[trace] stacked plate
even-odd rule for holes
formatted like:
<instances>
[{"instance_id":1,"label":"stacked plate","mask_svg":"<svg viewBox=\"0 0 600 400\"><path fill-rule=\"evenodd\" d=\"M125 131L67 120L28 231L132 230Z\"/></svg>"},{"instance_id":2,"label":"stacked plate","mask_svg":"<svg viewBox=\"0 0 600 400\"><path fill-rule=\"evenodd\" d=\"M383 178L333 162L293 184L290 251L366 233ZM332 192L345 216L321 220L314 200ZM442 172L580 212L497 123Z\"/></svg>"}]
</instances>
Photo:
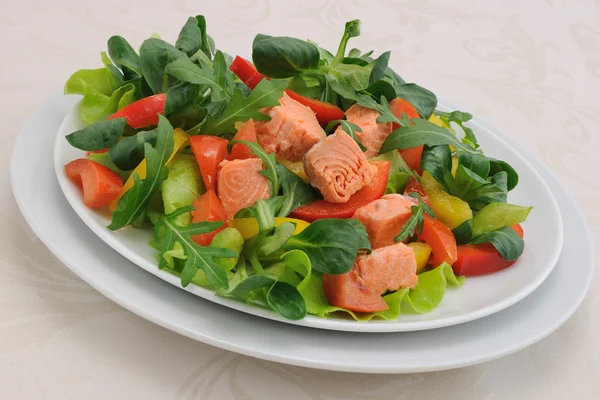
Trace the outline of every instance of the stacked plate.
<instances>
[{"instance_id":1,"label":"stacked plate","mask_svg":"<svg viewBox=\"0 0 600 400\"><path fill-rule=\"evenodd\" d=\"M68 146L63 136L79 128L76 99L56 94L34 112L17 138L12 159L11 176L15 198L32 229L57 257L83 279L111 299L141 316L170 329L203 342L233 351L278 362L332 370L381 373L431 371L470 365L502 356L526 347L546 336L566 321L576 309L587 291L593 272L593 259L591 241L585 222L573 200L547 168L534 157L527 154L510 138L475 118L471 125L488 155L508 161L520 174L521 184L510 195L511 203L535 206L525 226L526 249L519 261L511 268L489 276L468 279L463 287L457 290L449 289L442 303L434 312L424 315L406 315L393 322L374 321L363 323L339 319L322 319L311 317L291 323L268 311L218 297L208 290L191 286L185 290L180 287L178 279L157 269L153 250L148 245L149 233L133 230L107 231L108 218L84 208L79 193L64 176L63 166L82 153Z\"/></svg>"}]
</instances>

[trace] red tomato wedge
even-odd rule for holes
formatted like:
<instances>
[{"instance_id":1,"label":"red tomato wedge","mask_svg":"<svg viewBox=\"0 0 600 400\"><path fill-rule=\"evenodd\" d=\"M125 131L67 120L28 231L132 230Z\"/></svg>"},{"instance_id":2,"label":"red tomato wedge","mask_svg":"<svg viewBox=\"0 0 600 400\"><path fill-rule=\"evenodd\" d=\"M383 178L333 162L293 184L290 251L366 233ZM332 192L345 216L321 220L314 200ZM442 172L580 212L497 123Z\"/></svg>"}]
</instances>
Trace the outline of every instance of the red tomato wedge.
<instances>
[{"instance_id":1,"label":"red tomato wedge","mask_svg":"<svg viewBox=\"0 0 600 400\"><path fill-rule=\"evenodd\" d=\"M322 199L316 200L304 206L299 207L290 214L290 217L300 219L311 222L321 219L330 218L352 218L357 209L375 200L380 198L384 195L389 173L390 165L389 161L372 161L371 164L377 168L377 173L370 183L355 194L345 203L330 203Z\"/></svg>"},{"instance_id":2,"label":"red tomato wedge","mask_svg":"<svg viewBox=\"0 0 600 400\"><path fill-rule=\"evenodd\" d=\"M123 183L121 177L113 171L103 165L87 159L78 159L72 161L65 166L65 172L68 178L75 184L83 189L83 203L90 208L96 208L109 206L113 201L119 197L123 187Z\"/></svg>"},{"instance_id":3,"label":"red tomato wedge","mask_svg":"<svg viewBox=\"0 0 600 400\"><path fill-rule=\"evenodd\" d=\"M125 118L128 125L133 128L136 129L142 128L158 124L158 115L164 113L166 98L166 94L157 94L137 101L126 106L112 115L107 119Z\"/></svg>"},{"instance_id":4,"label":"red tomato wedge","mask_svg":"<svg viewBox=\"0 0 600 400\"><path fill-rule=\"evenodd\" d=\"M212 222L217 221L226 221L226 214L214 190L209 190L193 202L193 206L197 209L191 213L193 217L192 222L194 223L208 221ZM192 240L199 245L204 246L210 245L215 235L227 227L227 224L224 225L211 232L192 236Z\"/></svg>"},{"instance_id":5,"label":"red tomato wedge","mask_svg":"<svg viewBox=\"0 0 600 400\"><path fill-rule=\"evenodd\" d=\"M516 260L510 261L503 258L491 243L484 243L482 244L470 244L458 246L458 259L452 266L456 275L472 276L485 275L493 273L504 269L514 264ZM523 228L518 224L511 227L523 238Z\"/></svg>"},{"instance_id":6,"label":"red tomato wedge","mask_svg":"<svg viewBox=\"0 0 600 400\"><path fill-rule=\"evenodd\" d=\"M239 128L238 131L232 140L243 140L251 142L257 143L257 138L254 123L252 119L250 119L242 124ZM243 159L254 158L258 157L253 153L249 147L241 143L237 143L233 145L230 153L226 157L227 160Z\"/></svg>"},{"instance_id":7,"label":"red tomato wedge","mask_svg":"<svg viewBox=\"0 0 600 400\"><path fill-rule=\"evenodd\" d=\"M345 114L340 108L332 104L301 95L291 90L286 89L286 93L293 99L302 104L310 108L315 114L318 121L321 126L326 126L330 121L344 119Z\"/></svg>"},{"instance_id":8,"label":"red tomato wedge","mask_svg":"<svg viewBox=\"0 0 600 400\"><path fill-rule=\"evenodd\" d=\"M293 99L306 106L312 109L317 119L322 126L326 126L330 121L344 118L344 112L338 107L332 104L318 100L309 98L286 88L286 93ZM237 55L229 69L240 78L249 88L254 89L263 78L269 79L256 70L255 66L250 62Z\"/></svg>"},{"instance_id":9,"label":"red tomato wedge","mask_svg":"<svg viewBox=\"0 0 600 400\"><path fill-rule=\"evenodd\" d=\"M417 111L407 100L400 98L396 98L390 102L390 108L396 117L402 118L404 113L409 118L419 118L419 115ZM402 157L411 170L416 170L419 174L423 174L420 167L421 157L424 146L422 145L413 148L399 151ZM393 130L398 129L399 125L397 123L393 123Z\"/></svg>"},{"instance_id":10,"label":"red tomato wedge","mask_svg":"<svg viewBox=\"0 0 600 400\"><path fill-rule=\"evenodd\" d=\"M335 275L323 274L323 288L330 304L358 312L374 312L386 310L389 308L383 299L381 295L373 292L364 286L363 282L355 268L350 273Z\"/></svg>"},{"instance_id":11,"label":"red tomato wedge","mask_svg":"<svg viewBox=\"0 0 600 400\"><path fill-rule=\"evenodd\" d=\"M430 205L429 200L424 190L418 181L413 177L411 177L405 189L404 194L404 195L408 195L411 193L418 193L423 201L428 205Z\"/></svg>"},{"instance_id":12,"label":"red tomato wedge","mask_svg":"<svg viewBox=\"0 0 600 400\"><path fill-rule=\"evenodd\" d=\"M455 263L458 257L457 252L457 245L456 240L451 230L446 225L439 221L424 214L424 222L422 232L417 236L432 248L432 255L429 261L429 264L434 267L438 267L441 263L446 262L451 265Z\"/></svg>"},{"instance_id":13,"label":"red tomato wedge","mask_svg":"<svg viewBox=\"0 0 600 400\"><path fill-rule=\"evenodd\" d=\"M207 135L198 135L189 137L191 148L200 169L201 174L206 190L217 190L217 172L219 163L225 159L227 152L228 140L219 137Z\"/></svg>"}]
</instances>

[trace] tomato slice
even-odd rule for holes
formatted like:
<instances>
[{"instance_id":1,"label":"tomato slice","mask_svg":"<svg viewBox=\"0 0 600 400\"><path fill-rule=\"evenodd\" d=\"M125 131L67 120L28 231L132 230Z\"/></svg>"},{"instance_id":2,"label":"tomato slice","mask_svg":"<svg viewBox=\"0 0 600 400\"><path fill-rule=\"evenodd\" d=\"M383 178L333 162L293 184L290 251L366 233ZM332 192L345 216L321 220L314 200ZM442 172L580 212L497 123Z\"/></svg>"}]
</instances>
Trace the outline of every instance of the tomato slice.
<instances>
[{"instance_id":1,"label":"tomato slice","mask_svg":"<svg viewBox=\"0 0 600 400\"><path fill-rule=\"evenodd\" d=\"M396 117L402 119L404 113L409 118L419 118L419 115L416 109L406 100L398 97L390 102L390 109ZM400 154L410 169L416 171L422 175L422 171L420 167L421 157L424 148L423 144L414 148L404 150L400 150ZM393 130L397 129L400 127L397 123L393 123Z\"/></svg>"},{"instance_id":2,"label":"tomato slice","mask_svg":"<svg viewBox=\"0 0 600 400\"><path fill-rule=\"evenodd\" d=\"M193 202L193 206L197 209L192 212L192 222L194 223L208 221L212 222L217 221L227 221L226 213L217 196L214 190L209 190ZM204 246L210 245L215 235L227 227L227 223L211 232L192 236L192 240L199 245Z\"/></svg>"},{"instance_id":3,"label":"tomato slice","mask_svg":"<svg viewBox=\"0 0 600 400\"><path fill-rule=\"evenodd\" d=\"M120 196L123 186L123 182L120 176L108 168L96 162L86 159L78 159L72 161L65 166L65 172L67 176L73 183L82 188L83 192L83 203L90 208L96 208L109 206L112 202Z\"/></svg>"},{"instance_id":4,"label":"tomato slice","mask_svg":"<svg viewBox=\"0 0 600 400\"><path fill-rule=\"evenodd\" d=\"M411 193L418 193L423 201L428 205L430 206L430 203L428 198L423 188L419 182L413 177L411 177L405 189L404 194L404 195L408 195Z\"/></svg>"},{"instance_id":5,"label":"tomato slice","mask_svg":"<svg viewBox=\"0 0 600 400\"><path fill-rule=\"evenodd\" d=\"M341 109L333 104L310 98L299 94L291 90L285 89L288 96L302 104L310 108L314 112L317 119L321 126L326 126L330 121L344 119L345 114Z\"/></svg>"},{"instance_id":6,"label":"tomato slice","mask_svg":"<svg viewBox=\"0 0 600 400\"><path fill-rule=\"evenodd\" d=\"M158 124L159 114L163 114L166 100L166 94L162 93L147 97L130 104L113 114L107 119L125 118L128 125L133 128L136 129L142 128Z\"/></svg>"},{"instance_id":7,"label":"tomato slice","mask_svg":"<svg viewBox=\"0 0 600 400\"><path fill-rule=\"evenodd\" d=\"M252 119L250 119L242 124L239 128L238 131L232 140L243 140L251 142L257 143L257 138L254 123ZM257 158L257 157L252 151L249 147L241 143L237 143L233 145L230 153L226 156L226 160Z\"/></svg>"},{"instance_id":8,"label":"tomato slice","mask_svg":"<svg viewBox=\"0 0 600 400\"><path fill-rule=\"evenodd\" d=\"M425 214L422 232L417 236L430 246L432 251L432 256L429 262L432 267L438 267L441 263L446 262L452 266L458 259L457 250L457 245L456 240L451 230L443 223Z\"/></svg>"},{"instance_id":9,"label":"tomato slice","mask_svg":"<svg viewBox=\"0 0 600 400\"><path fill-rule=\"evenodd\" d=\"M196 135L189 138L190 145L199 167L206 190L216 190L217 186L217 172L219 163L225 159L227 152L228 140L219 137L207 135Z\"/></svg>"},{"instance_id":10,"label":"tomato slice","mask_svg":"<svg viewBox=\"0 0 600 400\"><path fill-rule=\"evenodd\" d=\"M511 261L507 260L502 257L491 243L484 243L480 244L458 245L458 256L457 260L452 266L456 275L472 276L487 275L504 269L514 264L517 260ZM523 228L518 224L511 227L523 238Z\"/></svg>"},{"instance_id":11,"label":"tomato slice","mask_svg":"<svg viewBox=\"0 0 600 400\"><path fill-rule=\"evenodd\" d=\"M424 144L416 147L403 150L399 150L401 156L407 165L410 169L416 171L420 175L423 173L420 166L422 154L424 149Z\"/></svg>"},{"instance_id":12,"label":"tomato slice","mask_svg":"<svg viewBox=\"0 0 600 400\"><path fill-rule=\"evenodd\" d=\"M385 192L390 166L389 161L371 161L372 165L377 168L377 174L370 183L355 194L345 203L330 203L324 200L320 199L298 208L291 213L289 217L301 219L311 222L321 219L330 218L352 218L357 209L383 196Z\"/></svg>"},{"instance_id":13,"label":"tomato slice","mask_svg":"<svg viewBox=\"0 0 600 400\"><path fill-rule=\"evenodd\" d=\"M322 126L326 126L330 121L344 118L344 112L338 107L332 104L301 95L287 88L286 93L292 98L302 104L312 109L317 119ZM229 69L240 78L249 88L254 89L263 78L270 79L256 70L255 66L249 61L237 55Z\"/></svg>"}]
</instances>

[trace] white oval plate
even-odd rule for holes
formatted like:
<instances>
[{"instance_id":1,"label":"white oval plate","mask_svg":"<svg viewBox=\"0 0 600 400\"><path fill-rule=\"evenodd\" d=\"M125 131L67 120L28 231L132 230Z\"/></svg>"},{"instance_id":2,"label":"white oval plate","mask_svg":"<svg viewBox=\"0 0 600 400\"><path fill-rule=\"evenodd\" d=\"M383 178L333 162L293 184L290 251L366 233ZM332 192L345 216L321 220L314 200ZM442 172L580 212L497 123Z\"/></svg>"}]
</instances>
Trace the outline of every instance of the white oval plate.
<instances>
[{"instance_id":1,"label":"white oval plate","mask_svg":"<svg viewBox=\"0 0 600 400\"><path fill-rule=\"evenodd\" d=\"M56 181L52 166L52 147L59 124L76 101L58 92L32 113L15 142L11 163L11 182L15 199L28 224L48 248L75 273L107 297L140 316L171 330L199 341L228 350L259 358L293 365L339 371L374 373L412 373L456 368L488 361L520 350L544 338L564 323L575 311L588 291L594 270L592 240L584 219L572 197L545 165L535 158L529 159L545 178L559 203L565 224L565 241L563 251L554 270L538 290L516 305L494 315L473 322L435 330L371 335L310 329L283 324L227 309L209 301L200 301L194 296L147 273L115 252L93 234L72 211ZM495 132L518 149L518 143L500 132Z\"/></svg>"},{"instance_id":2,"label":"white oval plate","mask_svg":"<svg viewBox=\"0 0 600 400\"><path fill-rule=\"evenodd\" d=\"M309 316L299 321L289 321L268 310L217 296L211 291L191 284L184 289L200 297L228 307L254 315L287 323L315 328L355 332L398 332L432 329L471 321L500 311L518 302L535 290L551 272L559 256L563 240L563 229L561 216L555 200L545 182L525 158L490 131L482 126L475 119L470 125L476 134L481 145L488 156L504 160L511 164L519 173L520 181L516 189L509 194L509 201L514 204L535 206L524 226L526 244L525 251L517 263L506 270L484 277L469 278L460 289L449 288L441 304L432 313L420 315L403 315L396 321L381 321L359 322L341 318L331 318L325 319ZM106 215L95 212L83 205L81 191L65 177L64 167L69 161L85 156L84 152L71 147L63 137L84 126L78 115L79 102L66 115L57 133L54 151L54 161L57 178L68 201L77 214L96 235L118 252L145 270L181 288L179 279L168 272L159 270L156 265L156 251L148 245L152 232L127 228L113 233L105 227L111 222Z\"/></svg>"}]
</instances>

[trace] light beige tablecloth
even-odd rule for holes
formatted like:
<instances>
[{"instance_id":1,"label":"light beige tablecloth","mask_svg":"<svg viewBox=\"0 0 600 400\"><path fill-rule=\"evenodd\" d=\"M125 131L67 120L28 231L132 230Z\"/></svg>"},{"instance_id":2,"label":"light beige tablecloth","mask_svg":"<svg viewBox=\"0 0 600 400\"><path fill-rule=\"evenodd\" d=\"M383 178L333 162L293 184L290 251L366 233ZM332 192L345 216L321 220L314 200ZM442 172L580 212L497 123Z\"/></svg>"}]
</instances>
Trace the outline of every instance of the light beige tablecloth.
<instances>
[{"instance_id":1,"label":"light beige tablecloth","mask_svg":"<svg viewBox=\"0 0 600 400\"><path fill-rule=\"evenodd\" d=\"M220 47L232 54L249 52L253 35L258 32L308 37L331 49L336 46L345 21L358 17L363 21L363 35L352 43L360 48L392 49L392 63L403 77L417 82L510 133L549 164L575 196L587 216L597 251L600 225L600 155L600 3L594 0L392 1L237 0L209 1L175 0L171 2L129 1L21 1L4 2L0 16L0 300L0 399L284 399L511 399L600 399L600 278L597 273L587 298L575 316L551 336L529 348L499 360L472 367L437 373L381 376L323 372L260 361L198 343L147 322L103 297L63 266L32 233L18 211L10 190L8 164L14 139L27 116L76 69L101 66L99 54L111 34L121 34L137 46L154 31L173 41L188 15L206 14L210 31Z\"/></svg>"}]
</instances>

